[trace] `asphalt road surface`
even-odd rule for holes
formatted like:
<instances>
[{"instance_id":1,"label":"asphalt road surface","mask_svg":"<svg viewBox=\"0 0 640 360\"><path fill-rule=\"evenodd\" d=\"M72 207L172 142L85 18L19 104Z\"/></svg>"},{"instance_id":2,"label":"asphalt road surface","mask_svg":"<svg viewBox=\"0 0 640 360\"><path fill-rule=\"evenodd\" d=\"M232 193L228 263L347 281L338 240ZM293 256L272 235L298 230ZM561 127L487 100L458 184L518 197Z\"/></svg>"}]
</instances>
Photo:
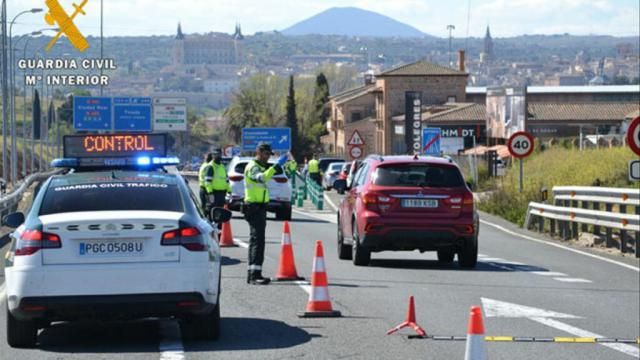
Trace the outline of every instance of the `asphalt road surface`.
<instances>
[{"instance_id":1,"label":"asphalt road surface","mask_svg":"<svg viewBox=\"0 0 640 360\"><path fill-rule=\"evenodd\" d=\"M405 320L409 296L415 296L417 321L431 336L465 336L470 306L482 305L486 335L543 338L566 337L600 337L634 339L639 336L640 310L640 283L637 261L621 261L592 256L509 233L492 225L496 220L484 218L480 231L480 259L476 270L461 270L456 263L444 265L437 262L435 253L401 252L374 253L369 267L355 267L351 262L337 259L336 226L332 216L311 216L296 212L290 224L298 274L310 279L315 240L323 240L332 306L343 313L341 318L298 318L296 313L305 309L309 290L305 283L274 283L268 286L246 285L248 229L246 222L236 212L232 224L233 236L241 246L224 249L221 304L222 320L220 341L214 342L188 342L182 340L177 322L172 319L109 323L58 323L40 332L38 349L11 349L6 343L4 308L0 313L0 359L7 359L264 359L302 358L323 359L463 359L466 342L426 339L409 339L410 329L389 336L385 332ZM638 344L621 344L518 342L485 342L489 359L631 359L640 357ZM276 274L280 249L282 222L269 219L264 275ZM0 272L0 294L4 299L4 275Z\"/></svg>"}]
</instances>

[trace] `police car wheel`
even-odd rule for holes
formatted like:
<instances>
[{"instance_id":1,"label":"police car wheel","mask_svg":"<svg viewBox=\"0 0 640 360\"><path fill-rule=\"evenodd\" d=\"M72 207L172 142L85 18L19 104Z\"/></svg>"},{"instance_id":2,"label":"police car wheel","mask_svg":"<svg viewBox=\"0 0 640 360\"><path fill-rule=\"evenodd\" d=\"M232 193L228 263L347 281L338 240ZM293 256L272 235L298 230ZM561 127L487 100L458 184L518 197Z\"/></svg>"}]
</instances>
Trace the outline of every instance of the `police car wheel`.
<instances>
[{"instance_id":1,"label":"police car wheel","mask_svg":"<svg viewBox=\"0 0 640 360\"><path fill-rule=\"evenodd\" d=\"M220 306L219 302L209 314L191 317L185 320L183 330L184 337L188 340L193 340L197 341L204 340L213 341L218 340L220 333Z\"/></svg>"},{"instance_id":2,"label":"police car wheel","mask_svg":"<svg viewBox=\"0 0 640 360\"><path fill-rule=\"evenodd\" d=\"M30 348L36 346L37 339L38 327L34 321L21 321L15 318L9 311L7 306L6 310L7 326L6 328L7 332L7 341L10 346L16 348Z\"/></svg>"}]
</instances>

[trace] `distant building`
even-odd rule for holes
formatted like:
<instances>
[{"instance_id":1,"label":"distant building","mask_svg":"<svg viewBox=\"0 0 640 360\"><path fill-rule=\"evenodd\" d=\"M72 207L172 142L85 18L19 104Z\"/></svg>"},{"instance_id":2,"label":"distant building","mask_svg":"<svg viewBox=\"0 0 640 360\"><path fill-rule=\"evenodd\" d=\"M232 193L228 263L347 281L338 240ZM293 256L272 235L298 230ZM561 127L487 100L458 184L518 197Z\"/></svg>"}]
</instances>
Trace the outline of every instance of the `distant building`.
<instances>
[{"instance_id":1,"label":"distant building","mask_svg":"<svg viewBox=\"0 0 640 360\"><path fill-rule=\"evenodd\" d=\"M544 85L547 86L580 86L585 85L585 77L580 75L559 75L545 80Z\"/></svg>"},{"instance_id":2,"label":"distant building","mask_svg":"<svg viewBox=\"0 0 640 360\"><path fill-rule=\"evenodd\" d=\"M235 32L233 35L223 33L213 32L202 35L197 34L185 36L182 31L181 24L178 24L177 34L174 41L173 58L173 62L174 66L205 65L235 65L241 62L243 34L242 36L240 25L236 25Z\"/></svg>"},{"instance_id":3,"label":"distant building","mask_svg":"<svg viewBox=\"0 0 640 360\"><path fill-rule=\"evenodd\" d=\"M491 35L489 26L487 25L486 31L484 39L484 44L483 51L480 55L482 64L483 63L487 63L493 61L495 58L493 41Z\"/></svg>"}]
</instances>

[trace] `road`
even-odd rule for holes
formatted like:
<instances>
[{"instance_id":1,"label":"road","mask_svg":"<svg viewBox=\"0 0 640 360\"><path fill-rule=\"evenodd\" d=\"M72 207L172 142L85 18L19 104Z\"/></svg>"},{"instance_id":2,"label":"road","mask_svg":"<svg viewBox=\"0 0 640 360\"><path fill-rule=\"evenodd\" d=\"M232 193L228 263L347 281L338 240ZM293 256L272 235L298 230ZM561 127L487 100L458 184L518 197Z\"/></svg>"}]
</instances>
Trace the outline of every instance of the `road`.
<instances>
[{"instance_id":1,"label":"road","mask_svg":"<svg viewBox=\"0 0 640 360\"><path fill-rule=\"evenodd\" d=\"M640 282L636 259L624 262L589 256L508 233L494 226L495 219L484 216L480 231L480 262L475 270L461 270L456 264L440 265L432 253L387 252L375 254L369 267L355 267L351 262L338 260L335 239L336 228L332 216L310 216L295 211L291 226L297 269L300 276L310 277L315 240L323 240L332 306L343 313L343 318L305 319L296 317L297 312L304 310L308 297L304 284L278 283L263 287L246 285L247 251L243 246L223 249L222 318L222 334L219 342L184 342L174 320L149 320L119 323L56 324L40 333L38 349L24 350L8 348L5 339L5 312L0 313L0 359L83 359L87 358L122 359L271 359L294 358L335 359L382 359L399 358L464 359L465 342L408 338L409 330L386 336L386 331L405 320L409 295L415 296L417 321L430 335L465 336L470 305L483 305L486 335L526 337L594 337L635 338L639 335L640 311ZM640 357L637 344L486 342L489 359L631 359ZM280 247L282 222L270 220L268 224L265 275L276 274ZM244 220L237 216L232 221L233 236L241 246L248 242L248 227ZM0 294L3 290L4 276L0 274Z\"/></svg>"}]
</instances>

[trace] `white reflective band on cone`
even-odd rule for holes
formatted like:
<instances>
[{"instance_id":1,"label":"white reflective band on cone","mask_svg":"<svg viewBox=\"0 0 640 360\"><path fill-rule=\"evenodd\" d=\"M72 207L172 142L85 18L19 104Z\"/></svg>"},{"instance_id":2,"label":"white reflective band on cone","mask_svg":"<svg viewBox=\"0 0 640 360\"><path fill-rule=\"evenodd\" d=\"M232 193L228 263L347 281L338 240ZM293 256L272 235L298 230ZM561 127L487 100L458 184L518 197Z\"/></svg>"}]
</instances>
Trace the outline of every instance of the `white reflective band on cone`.
<instances>
[{"instance_id":1,"label":"white reflective band on cone","mask_svg":"<svg viewBox=\"0 0 640 360\"><path fill-rule=\"evenodd\" d=\"M260 265L249 265L248 269L251 270L262 270L262 266Z\"/></svg>"},{"instance_id":2,"label":"white reflective band on cone","mask_svg":"<svg viewBox=\"0 0 640 360\"><path fill-rule=\"evenodd\" d=\"M312 290L311 296L310 297L310 301L329 301L329 297L328 288L326 287L314 287Z\"/></svg>"},{"instance_id":3,"label":"white reflective band on cone","mask_svg":"<svg viewBox=\"0 0 640 360\"><path fill-rule=\"evenodd\" d=\"M321 258L315 258L314 260L312 272L326 272L325 267L325 265L323 257L319 257Z\"/></svg>"},{"instance_id":4,"label":"white reflective band on cone","mask_svg":"<svg viewBox=\"0 0 640 360\"><path fill-rule=\"evenodd\" d=\"M283 233L282 244L286 245L290 245L291 243L290 235L285 233L284 235Z\"/></svg>"},{"instance_id":5,"label":"white reflective band on cone","mask_svg":"<svg viewBox=\"0 0 640 360\"><path fill-rule=\"evenodd\" d=\"M485 347L485 342L484 335L467 335L465 356L465 360L487 360L487 353Z\"/></svg>"}]
</instances>

